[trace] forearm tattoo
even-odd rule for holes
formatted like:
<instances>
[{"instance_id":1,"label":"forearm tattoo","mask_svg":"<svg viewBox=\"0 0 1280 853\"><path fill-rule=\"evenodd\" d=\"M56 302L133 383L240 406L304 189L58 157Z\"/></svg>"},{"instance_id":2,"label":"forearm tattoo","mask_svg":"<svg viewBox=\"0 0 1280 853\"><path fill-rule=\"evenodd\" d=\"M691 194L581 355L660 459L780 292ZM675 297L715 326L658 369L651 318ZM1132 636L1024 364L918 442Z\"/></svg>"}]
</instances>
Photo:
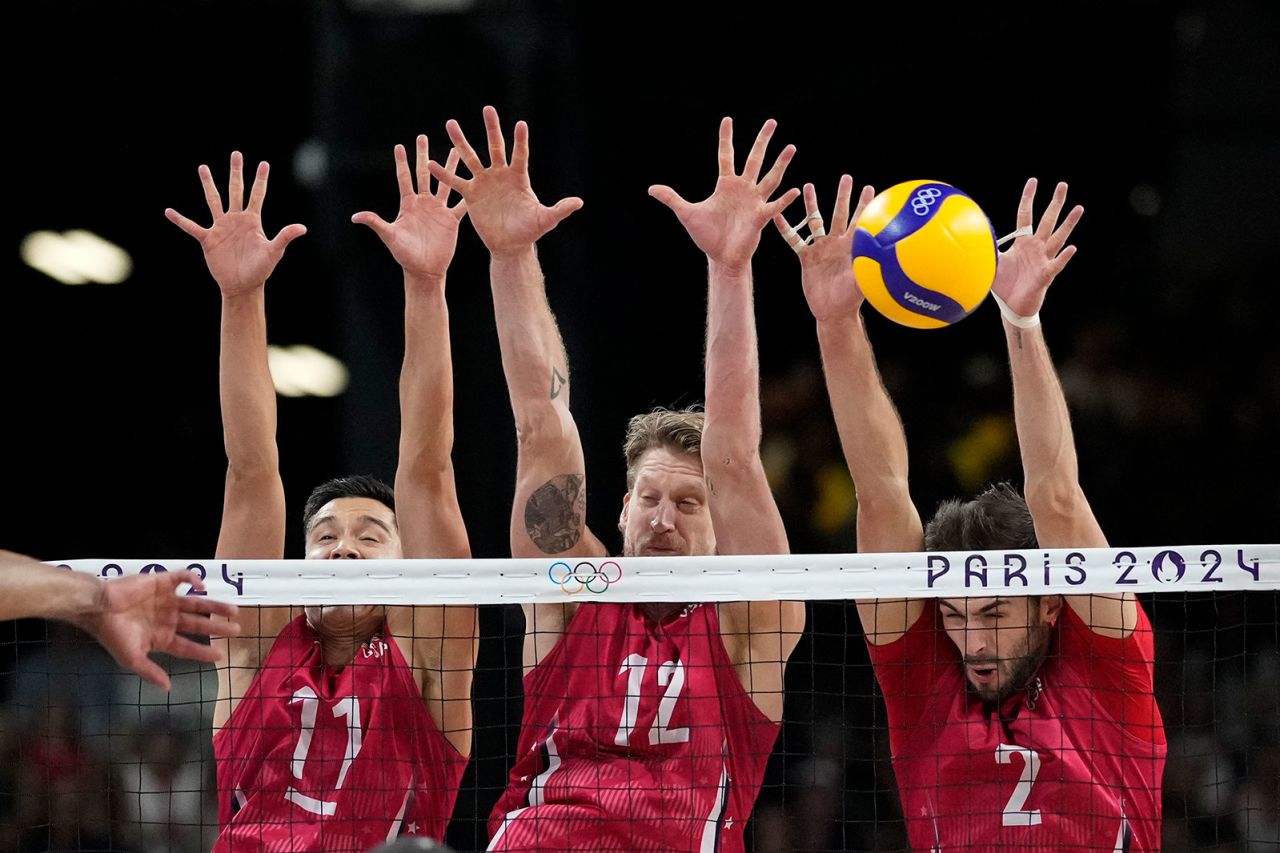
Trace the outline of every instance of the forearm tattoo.
<instances>
[{"instance_id":1,"label":"forearm tattoo","mask_svg":"<svg viewBox=\"0 0 1280 853\"><path fill-rule=\"evenodd\" d=\"M583 476L579 474L565 474L553 478L542 485L531 494L525 506L524 518L527 534L536 546L546 554L555 554L563 552L575 546L581 540L585 510L585 493Z\"/></svg>"},{"instance_id":2,"label":"forearm tattoo","mask_svg":"<svg viewBox=\"0 0 1280 853\"><path fill-rule=\"evenodd\" d=\"M553 400L557 398L567 381L559 372L556 368L553 367L551 382L550 399Z\"/></svg>"}]
</instances>

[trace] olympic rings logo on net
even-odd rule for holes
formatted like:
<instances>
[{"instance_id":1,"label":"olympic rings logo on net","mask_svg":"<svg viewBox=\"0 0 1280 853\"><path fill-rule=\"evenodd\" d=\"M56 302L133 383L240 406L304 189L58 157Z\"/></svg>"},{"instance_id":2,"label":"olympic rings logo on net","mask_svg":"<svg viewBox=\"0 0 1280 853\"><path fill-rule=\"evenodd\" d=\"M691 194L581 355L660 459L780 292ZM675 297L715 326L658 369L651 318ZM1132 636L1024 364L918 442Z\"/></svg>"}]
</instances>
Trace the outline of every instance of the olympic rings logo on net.
<instances>
[{"instance_id":1,"label":"olympic rings logo on net","mask_svg":"<svg viewBox=\"0 0 1280 853\"><path fill-rule=\"evenodd\" d=\"M596 594L602 594L613 584L621 580L623 573L621 566L615 561L609 560L597 566L589 561L580 561L572 566L563 560L552 563L548 570L549 579L561 587L567 595L576 595L584 590Z\"/></svg>"},{"instance_id":2,"label":"olympic rings logo on net","mask_svg":"<svg viewBox=\"0 0 1280 853\"><path fill-rule=\"evenodd\" d=\"M942 191L936 187L924 187L917 191L911 201L911 205L914 213L918 216L924 216L942 195Z\"/></svg>"}]
</instances>

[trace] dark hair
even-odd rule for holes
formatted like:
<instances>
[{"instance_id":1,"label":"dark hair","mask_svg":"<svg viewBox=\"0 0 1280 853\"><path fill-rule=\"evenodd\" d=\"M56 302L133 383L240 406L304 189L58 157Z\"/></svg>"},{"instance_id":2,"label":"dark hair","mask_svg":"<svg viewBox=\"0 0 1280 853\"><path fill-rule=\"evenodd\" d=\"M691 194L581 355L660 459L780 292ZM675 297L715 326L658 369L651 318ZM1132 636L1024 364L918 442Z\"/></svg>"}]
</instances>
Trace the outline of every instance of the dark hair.
<instances>
[{"instance_id":1,"label":"dark hair","mask_svg":"<svg viewBox=\"0 0 1280 853\"><path fill-rule=\"evenodd\" d=\"M641 456L650 449L664 447L678 453L696 456L700 454L701 438L705 420L705 412L693 407L680 410L672 410L660 407L630 419L624 444L624 454L627 466L626 480L628 491L635 485L637 464Z\"/></svg>"},{"instance_id":2,"label":"dark hair","mask_svg":"<svg viewBox=\"0 0 1280 853\"><path fill-rule=\"evenodd\" d=\"M974 499L967 501L953 499L942 502L924 530L925 549L929 551L964 551L1038 548L1033 520L1025 499L1012 484L1005 482L991 485Z\"/></svg>"},{"instance_id":3,"label":"dark hair","mask_svg":"<svg viewBox=\"0 0 1280 853\"><path fill-rule=\"evenodd\" d=\"M304 531L309 531L312 521L319 510L332 500L344 498L367 498L381 502L395 514L394 492L387 484L370 475L354 475L329 480L313 489L306 502L303 515Z\"/></svg>"}]
</instances>

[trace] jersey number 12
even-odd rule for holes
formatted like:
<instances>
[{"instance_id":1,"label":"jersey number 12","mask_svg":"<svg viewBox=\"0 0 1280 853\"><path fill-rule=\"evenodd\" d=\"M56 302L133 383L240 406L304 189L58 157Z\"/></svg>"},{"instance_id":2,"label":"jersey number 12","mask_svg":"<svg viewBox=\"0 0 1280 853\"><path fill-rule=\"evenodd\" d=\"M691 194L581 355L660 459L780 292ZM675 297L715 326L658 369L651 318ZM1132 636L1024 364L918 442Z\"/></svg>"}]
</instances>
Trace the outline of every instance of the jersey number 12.
<instances>
[{"instance_id":1,"label":"jersey number 12","mask_svg":"<svg viewBox=\"0 0 1280 853\"><path fill-rule=\"evenodd\" d=\"M658 685L666 688L658 707L655 721L648 734L648 741L652 745L683 743L690 741L690 730L686 727L671 729L669 725L686 679L685 667L681 661L667 661L660 666L657 673ZM615 745L627 747L638 720L643 678L649 663L648 659L638 654L630 654L623 662L617 675L629 674L622 716L615 737Z\"/></svg>"}]
</instances>

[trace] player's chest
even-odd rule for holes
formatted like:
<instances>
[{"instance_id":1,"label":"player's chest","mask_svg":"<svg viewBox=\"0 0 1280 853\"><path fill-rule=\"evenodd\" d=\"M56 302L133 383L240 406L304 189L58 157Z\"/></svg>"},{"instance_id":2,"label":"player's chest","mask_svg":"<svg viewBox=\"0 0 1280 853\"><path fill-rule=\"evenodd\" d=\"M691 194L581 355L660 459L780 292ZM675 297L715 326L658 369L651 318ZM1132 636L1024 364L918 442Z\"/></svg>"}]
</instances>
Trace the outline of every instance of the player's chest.
<instances>
[{"instance_id":1,"label":"player's chest","mask_svg":"<svg viewBox=\"0 0 1280 853\"><path fill-rule=\"evenodd\" d=\"M388 640L375 639L361 647L350 664L337 670L319 664L314 659L299 661L290 669L280 671L265 686L259 699L264 718L270 716L268 731L280 733L272 752L300 751L320 756L350 754L351 744L362 742L372 728L395 730L397 721L407 723L422 702L404 668L396 666Z\"/></svg>"},{"instance_id":2,"label":"player's chest","mask_svg":"<svg viewBox=\"0 0 1280 853\"><path fill-rule=\"evenodd\" d=\"M1091 746L1086 719L1084 732L1052 696L1041 696L1032 707L1021 707L1013 719L986 711L960 697L944 725L937 727L932 745L917 741L913 773L936 784L939 811L944 813L979 812L1001 815L1006 825L1036 825L1040 803L1066 801L1092 785L1096 773L1089 758ZM1106 725L1096 721L1095 729Z\"/></svg>"},{"instance_id":3,"label":"player's chest","mask_svg":"<svg viewBox=\"0 0 1280 853\"><path fill-rule=\"evenodd\" d=\"M715 755L719 753L723 715L717 681L717 658L711 644L720 637L703 637L687 633L639 632L619 632L572 658L566 668L567 694L571 701L561 704L560 727L586 747L620 748L633 752L651 749L664 753L706 740Z\"/></svg>"}]
</instances>

